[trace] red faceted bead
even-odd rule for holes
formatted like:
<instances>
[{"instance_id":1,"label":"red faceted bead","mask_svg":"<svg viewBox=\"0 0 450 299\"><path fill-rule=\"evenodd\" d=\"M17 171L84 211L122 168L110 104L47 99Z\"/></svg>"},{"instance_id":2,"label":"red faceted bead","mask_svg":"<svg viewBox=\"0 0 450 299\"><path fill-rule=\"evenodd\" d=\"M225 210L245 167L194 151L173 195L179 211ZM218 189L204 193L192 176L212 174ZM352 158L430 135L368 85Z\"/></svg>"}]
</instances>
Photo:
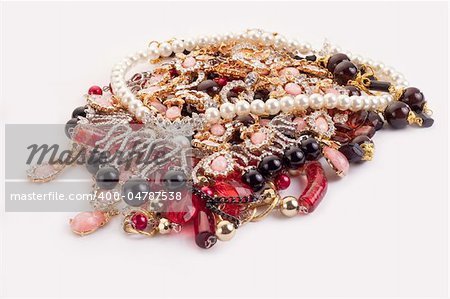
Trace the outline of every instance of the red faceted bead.
<instances>
[{"instance_id":1,"label":"red faceted bead","mask_svg":"<svg viewBox=\"0 0 450 299\"><path fill-rule=\"evenodd\" d=\"M286 189L290 186L291 180L289 176L285 174L279 174L275 179L275 181L274 182L276 187L280 190L284 190Z\"/></svg>"},{"instance_id":2,"label":"red faceted bead","mask_svg":"<svg viewBox=\"0 0 450 299\"><path fill-rule=\"evenodd\" d=\"M98 86L94 86L96 85L89 87L88 94L91 95L102 95L103 93L102 88Z\"/></svg>"},{"instance_id":3,"label":"red faceted bead","mask_svg":"<svg viewBox=\"0 0 450 299\"><path fill-rule=\"evenodd\" d=\"M181 200L171 200L167 207L167 211L163 213L163 216L172 222L178 224L183 225L187 223L192 220L195 215L197 211L196 207L193 203L193 198L194 200L195 195L190 196L190 194L183 194Z\"/></svg>"},{"instance_id":4,"label":"red faceted bead","mask_svg":"<svg viewBox=\"0 0 450 299\"><path fill-rule=\"evenodd\" d=\"M132 216L131 220L133 224L135 229L139 230L143 230L147 227L148 221L147 217L143 214L139 213L136 213Z\"/></svg>"},{"instance_id":5,"label":"red faceted bead","mask_svg":"<svg viewBox=\"0 0 450 299\"><path fill-rule=\"evenodd\" d=\"M222 77L220 78L215 79L215 81L218 85L223 87L224 86L228 83L228 80L226 78Z\"/></svg>"},{"instance_id":6,"label":"red faceted bead","mask_svg":"<svg viewBox=\"0 0 450 299\"><path fill-rule=\"evenodd\" d=\"M233 216L239 216L239 215L241 211L241 205L237 204L225 204L222 210L224 212Z\"/></svg>"},{"instance_id":7,"label":"red faceted bead","mask_svg":"<svg viewBox=\"0 0 450 299\"><path fill-rule=\"evenodd\" d=\"M241 197L246 196L253 194L252 190L249 187L238 181L233 179L230 179L225 182L220 180L216 181L216 184L212 187L216 193L220 196L228 197L232 197L241 196Z\"/></svg>"}]
</instances>

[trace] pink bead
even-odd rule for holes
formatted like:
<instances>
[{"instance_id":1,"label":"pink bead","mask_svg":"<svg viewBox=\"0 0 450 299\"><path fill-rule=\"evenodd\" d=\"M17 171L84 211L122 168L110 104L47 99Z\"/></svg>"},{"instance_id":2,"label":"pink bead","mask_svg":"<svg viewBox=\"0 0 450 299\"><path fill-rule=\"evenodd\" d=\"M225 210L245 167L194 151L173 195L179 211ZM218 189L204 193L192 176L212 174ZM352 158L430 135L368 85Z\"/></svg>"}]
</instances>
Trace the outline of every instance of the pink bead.
<instances>
[{"instance_id":1,"label":"pink bead","mask_svg":"<svg viewBox=\"0 0 450 299\"><path fill-rule=\"evenodd\" d=\"M276 187L280 190L283 190L287 189L290 185L291 181L289 176L285 174L281 174L276 177L274 182Z\"/></svg>"},{"instance_id":2,"label":"pink bead","mask_svg":"<svg viewBox=\"0 0 450 299\"><path fill-rule=\"evenodd\" d=\"M74 218L70 220L70 224L72 231L76 233L81 235L90 233L96 230L103 225L106 221L106 217L104 213L99 211L95 211L91 212L84 212L77 214Z\"/></svg>"},{"instance_id":3,"label":"pink bead","mask_svg":"<svg viewBox=\"0 0 450 299\"><path fill-rule=\"evenodd\" d=\"M143 214L139 213L135 213L132 217L131 220L136 230L143 230L147 227L148 221L147 217Z\"/></svg>"},{"instance_id":4,"label":"pink bead","mask_svg":"<svg viewBox=\"0 0 450 299\"><path fill-rule=\"evenodd\" d=\"M152 85L158 83L163 79L163 75L159 74L157 74L153 75L149 80L148 83Z\"/></svg>"},{"instance_id":5,"label":"pink bead","mask_svg":"<svg viewBox=\"0 0 450 299\"><path fill-rule=\"evenodd\" d=\"M250 139L252 143L252 144L257 145L263 143L266 138L267 137L265 133L261 132L256 132L252 134Z\"/></svg>"},{"instance_id":6,"label":"pink bead","mask_svg":"<svg viewBox=\"0 0 450 299\"><path fill-rule=\"evenodd\" d=\"M260 125L262 126L266 126L270 123L270 119L260 119Z\"/></svg>"},{"instance_id":7,"label":"pink bead","mask_svg":"<svg viewBox=\"0 0 450 299\"><path fill-rule=\"evenodd\" d=\"M293 76L295 77L300 75L300 73L298 69L293 67L286 67L280 71L280 76L286 77L289 76Z\"/></svg>"},{"instance_id":8,"label":"pink bead","mask_svg":"<svg viewBox=\"0 0 450 299\"><path fill-rule=\"evenodd\" d=\"M301 88L298 84L294 83L287 83L284 88L287 93L291 95L296 95L301 94L302 90Z\"/></svg>"},{"instance_id":9,"label":"pink bead","mask_svg":"<svg viewBox=\"0 0 450 299\"><path fill-rule=\"evenodd\" d=\"M332 93L330 94L340 95L339 91L333 88L329 88L324 91L327 93Z\"/></svg>"},{"instance_id":10,"label":"pink bead","mask_svg":"<svg viewBox=\"0 0 450 299\"><path fill-rule=\"evenodd\" d=\"M292 121L297 124L297 129L298 131L302 131L306 128L307 124L305 120L304 119L300 117L297 117Z\"/></svg>"},{"instance_id":11,"label":"pink bead","mask_svg":"<svg viewBox=\"0 0 450 299\"><path fill-rule=\"evenodd\" d=\"M222 172L226 170L228 165L226 158L223 156L217 156L211 163L211 168L215 171Z\"/></svg>"},{"instance_id":12,"label":"pink bead","mask_svg":"<svg viewBox=\"0 0 450 299\"><path fill-rule=\"evenodd\" d=\"M345 176L348 172L349 168L349 163L346 157L339 151L333 148L326 146L323 148L323 152L324 156L336 171L337 174L341 176Z\"/></svg>"},{"instance_id":13,"label":"pink bead","mask_svg":"<svg viewBox=\"0 0 450 299\"><path fill-rule=\"evenodd\" d=\"M156 109L157 109L157 111L163 114L165 114L167 110L167 107L161 103L156 101L152 101L154 102L150 102L150 105Z\"/></svg>"},{"instance_id":14,"label":"pink bead","mask_svg":"<svg viewBox=\"0 0 450 299\"><path fill-rule=\"evenodd\" d=\"M185 68L189 68L194 67L196 63L196 59L192 57L188 57L183 61L182 66Z\"/></svg>"},{"instance_id":15,"label":"pink bead","mask_svg":"<svg viewBox=\"0 0 450 299\"><path fill-rule=\"evenodd\" d=\"M173 107L168 108L166 112L166 117L170 120L175 120L181 116L181 112L180 108L176 106L171 106Z\"/></svg>"},{"instance_id":16,"label":"pink bead","mask_svg":"<svg viewBox=\"0 0 450 299\"><path fill-rule=\"evenodd\" d=\"M98 86L93 86L89 88L88 93L90 95L102 95L103 93L102 88Z\"/></svg>"},{"instance_id":17,"label":"pink bead","mask_svg":"<svg viewBox=\"0 0 450 299\"><path fill-rule=\"evenodd\" d=\"M215 125L211 126L210 131L213 135L217 136L221 136L225 133L225 129L223 125L219 124L213 124Z\"/></svg>"},{"instance_id":18,"label":"pink bead","mask_svg":"<svg viewBox=\"0 0 450 299\"><path fill-rule=\"evenodd\" d=\"M223 87L224 86L228 83L228 80L226 78L222 77L220 78L215 79L215 81L218 85Z\"/></svg>"},{"instance_id":19,"label":"pink bead","mask_svg":"<svg viewBox=\"0 0 450 299\"><path fill-rule=\"evenodd\" d=\"M114 106L113 104L112 95L108 94L104 94L106 95L91 95L90 100L94 103L101 107L108 108L108 107L112 107Z\"/></svg>"},{"instance_id":20,"label":"pink bead","mask_svg":"<svg viewBox=\"0 0 450 299\"><path fill-rule=\"evenodd\" d=\"M201 191L207 195L212 197L213 195L214 197L214 193L213 191L210 187L206 186L203 186L201 189Z\"/></svg>"},{"instance_id":21,"label":"pink bead","mask_svg":"<svg viewBox=\"0 0 450 299\"><path fill-rule=\"evenodd\" d=\"M315 120L315 124L319 133L323 134L327 132L329 128L328 123L324 117L320 116Z\"/></svg>"}]
</instances>

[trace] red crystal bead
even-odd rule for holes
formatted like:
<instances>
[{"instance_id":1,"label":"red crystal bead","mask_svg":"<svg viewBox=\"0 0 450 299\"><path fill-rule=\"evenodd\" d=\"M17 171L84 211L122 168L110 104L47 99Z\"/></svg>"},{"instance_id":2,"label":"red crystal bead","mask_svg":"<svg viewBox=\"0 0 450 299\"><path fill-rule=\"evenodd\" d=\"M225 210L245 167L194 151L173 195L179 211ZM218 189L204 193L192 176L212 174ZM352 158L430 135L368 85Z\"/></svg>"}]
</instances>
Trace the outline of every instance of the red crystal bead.
<instances>
[{"instance_id":1,"label":"red crystal bead","mask_svg":"<svg viewBox=\"0 0 450 299\"><path fill-rule=\"evenodd\" d=\"M279 174L275 179L274 184L275 182L275 186L280 190L284 190L287 189L290 185L291 184L291 180L289 176L285 174Z\"/></svg>"},{"instance_id":2,"label":"red crystal bead","mask_svg":"<svg viewBox=\"0 0 450 299\"><path fill-rule=\"evenodd\" d=\"M215 81L218 85L223 87L224 86L228 83L228 80L226 78L222 77L220 78L215 79Z\"/></svg>"},{"instance_id":3,"label":"red crystal bead","mask_svg":"<svg viewBox=\"0 0 450 299\"><path fill-rule=\"evenodd\" d=\"M148 221L147 217L143 214L139 213L135 213L132 217L131 220L133 224L135 229L140 230L144 230L147 226Z\"/></svg>"},{"instance_id":4,"label":"red crystal bead","mask_svg":"<svg viewBox=\"0 0 450 299\"><path fill-rule=\"evenodd\" d=\"M169 203L167 207L167 212L163 213L164 217L171 221L171 222L183 225L187 223L192 220L195 215L197 210L193 203L193 199L195 195L190 196L190 194L183 194L181 200L174 200Z\"/></svg>"},{"instance_id":5,"label":"red crystal bead","mask_svg":"<svg viewBox=\"0 0 450 299\"><path fill-rule=\"evenodd\" d=\"M312 212L316 208L323 198L326 193L328 185L324 170L319 162L315 161L308 163L305 167L305 171L307 182L306 187L303 192L299 198L300 205L306 209L308 213Z\"/></svg>"},{"instance_id":6,"label":"red crystal bead","mask_svg":"<svg viewBox=\"0 0 450 299\"><path fill-rule=\"evenodd\" d=\"M178 76L179 74L177 70L175 69L170 69L170 71L169 72L172 77Z\"/></svg>"},{"instance_id":7,"label":"red crystal bead","mask_svg":"<svg viewBox=\"0 0 450 299\"><path fill-rule=\"evenodd\" d=\"M241 205L235 204L225 204L222 210L224 212L233 216L239 216L239 215L241 211Z\"/></svg>"},{"instance_id":8,"label":"red crystal bead","mask_svg":"<svg viewBox=\"0 0 450 299\"><path fill-rule=\"evenodd\" d=\"M98 86L94 86L96 85L89 87L88 94L91 95L102 95L103 93L102 88Z\"/></svg>"},{"instance_id":9,"label":"red crystal bead","mask_svg":"<svg viewBox=\"0 0 450 299\"><path fill-rule=\"evenodd\" d=\"M248 196L254 193L252 191L249 187L238 181L233 179L230 179L225 182L220 180L216 181L216 183L213 187L214 191L220 196L228 197L232 197L241 196L239 197Z\"/></svg>"}]
</instances>

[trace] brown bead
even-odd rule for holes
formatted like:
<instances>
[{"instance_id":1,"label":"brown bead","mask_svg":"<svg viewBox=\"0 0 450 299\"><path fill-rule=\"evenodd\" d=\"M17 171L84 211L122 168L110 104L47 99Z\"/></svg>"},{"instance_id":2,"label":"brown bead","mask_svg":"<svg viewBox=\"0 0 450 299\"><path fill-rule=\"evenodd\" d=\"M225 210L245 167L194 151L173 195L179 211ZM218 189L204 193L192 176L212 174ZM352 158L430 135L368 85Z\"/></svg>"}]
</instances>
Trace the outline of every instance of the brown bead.
<instances>
[{"instance_id":1,"label":"brown bead","mask_svg":"<svg viewBox=\"0 0 450 299\"><path fill-rule=\"evenodd\" d=\"M399 101L394 101L389 104L385 110L384 113L385 118L390 125L392 127L396 129L405 128L408 124L408 120L407 122L408 115L411 110L408 105L403 102Z\"/></svg>"},{"instance_id":2,"label":"brown bead","mask_svg":"<svg viewBox=\"0 0 450 299\"><path fill-rule=\"evenodd\" d=\"M356 78L358 71L356 65L349 61L341 61L335 68L333 73L335 80L338 84L343 85L347 84L349 80L352 80Z\"/></svg>"},{"instance_id":3,"label":"brown bead","mask_svg":"<svg viewBox=\"0 0 450 299\"><path fill-rule=\"evenodd\" d=\"M425 102L425 98L423 94L418 88L413 87L409 87L404 90L404 91L399 100L405 103L415 112L421 112L424 104Z\"/></svg>"},{"instance_id":4,"label":"brown bead","mask_svg":"<svg viewBox=\"0 0 450 299\"><path fill-rule=\"evenodd\" d=\"M346 85L348 86L345 86L345 90L346 88L349 92L349 96L361 96L361 92L360 89L355 86L350 85Z\"/></svg>"},{"instance_id":5,"label":"brown bead","mask_svg":"<svg viewBox=\"0 0 450 299\"><path fill-rule=\"evenodd\" d=\"M342 53L337 53L330 57L327 64L327 69L332 73L333 73L335 68L340 62L345 61L350 61L349 57L346 55Z\"/></svg>"},{"instance_id":6,"label":"brown bead","mask_svg":"<svg viewBox=\"0 0 450 299\"><path fill-rule=\"evenodd\" d=\"M349 117L347 123L350 127L354 129L359 127L365 123L368 117L368 111L364 110L360 110L349 115Z\"/></svg>"}]
</instances>

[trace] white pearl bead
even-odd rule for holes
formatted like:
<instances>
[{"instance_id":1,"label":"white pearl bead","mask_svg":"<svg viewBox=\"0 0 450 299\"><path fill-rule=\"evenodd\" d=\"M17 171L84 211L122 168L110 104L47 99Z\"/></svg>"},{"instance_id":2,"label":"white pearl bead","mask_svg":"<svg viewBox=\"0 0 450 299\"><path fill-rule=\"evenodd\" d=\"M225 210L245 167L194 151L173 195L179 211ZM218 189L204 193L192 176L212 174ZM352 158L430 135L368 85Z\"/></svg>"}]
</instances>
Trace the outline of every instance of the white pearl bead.
<instances>
[{"instance_id":1,"label":"white pearl bead","mask_svg":"<svg viewBox=\"0 0 450 299\"><path fill-rule=\"evenodd\" d=\"M146 50L142 50L137 53L139 57L139 60L147 60L148 58L148 54Z\"/></svg>"},{"instance_id":2,"label":"white pearl bead","mask_svg":"<svg viewBox=\"0 0 450 299\"><path fill-rule=\"evenodd\" d=\"M377 107L375 108L378 110L384 110L386 107L388 103L386 98L385 96L382 96L379 98L379 102Z\"/></svg>"},{"instance_id":3,"label":"white pearl bead","mask_svg":"<svg viewBox=\"0 0 450 299\"><path fill-rule=\"evenodd\" d=\"M209 43L212 44L217 44L221 43L222 40L220 35L214 35L209 38Z\"/></svg>"},{"instance_id":4,"label":"white pearl bead","mask_svg":"<svg viewBox=\"0 0 450 299\"><path fill-rule=\"evenodd\" d=\"M394 101L394 100L393 96L389 94L386 94L382 96L386 99L387 104L388 103L389 103L393 101Z\"/></svg>"},{"instance_id":5,"label":"white pearl bead","mask_svg":"<svg viewBox=\"0 0 450 299\"><path fill-rule=\"evenodd\" d=\"M322 108L324 103L324 99L322 95L320 94L314 93L316 94L311 94L309 98L310 102L310 107L314 109L318 109Z\"/></svg>"},{"instance_id":6,"label":"white pearl bead","mask_svg":"<svg viewBox=\"0 0 450 299\"><path fill-rule=\"evenodd\" d=\"M277 99L271 98L265 102L265 111L270 115L275 115L279 113L281 108L280 106L280 102Z\"/></svg>"},{"instance_id":7,"label":"white pearl bead","mask_svg":"<svg viewBox=\"0 0 450 299\"><path fill-rule=\"evenodd\" d=\"M139 100L133 100L128 104L128 108L129 112L133 113L134 114L139 107L143 106L143 103Z\"/></svg>"},{"instance_id":8,"label":"white pearl bead","mask_svg":"<svg viewBox=\"0 0 450 299\"><path fill-rule=\"evenodd\" d=\"M173 40L171 44L173 52L178 53L180 53L184 51L184 45L183 41L179 40Z\"/></svg>"},{"instance_id":9,"label":"white pearl bead","mask_svg":"<svg viewBox=\"0 0 450 299\"><path fill-rule=\"evenodd\" d=\"M380 97L376 96L375 96L371 98L371 102L370 109L377 109L379 105L380 101Z\"/></svg>"},{"instance_id":10,"label":"white pearl bead","mask_svg":"<svg viewBox=\"0 0 450 299\"><path fill-rule=\"evenodd\" d=\"M172 48L170 44L166 42L164 42L159 45L160 56L161 55L163 57L167 57L171 55L172 53Z\"/></svg>"},{"instance_id":11,"label":"white pearl bead","mask_svg":"<svg viewBox=\"0 0 450 299\"><path fill-rule=\"evenodd\" d=\"M233 32L229 32L227 33L223 36L223 40L226 42L229 42L235 40L236 37L234 33Z\"/></svg>"},{"instance_id":12,"label":"white pearl bead","mask_svg":"<svg viewBox=\"0 0 450 299\"><path fill-rule=\"evenodd\" d=\"M366 110L370 110L372 107L372 100L373 96L369 96L365 97L362 97L363 103L363 108L361 109Z\"/></svg>"},{"instance_id":13,"label":"white pearl bead","mask_svg":"<svg viewBox=\"0 0 450 299\"><path fill-rule=\"evenodd\" d=\"M207 109L206 108L205 114L206 120L210 123L215 123L219 122L221 117L220 116L220 111L216 108L212 107Z\"/></svg>"},{"instance_id":14,"label":"white pearl bead","mask_svg":"<svg viewBox=\"0 0 450 299\"><path fill-rule=\"evenodd\" d=\"M142 107L137 108L135 112L135 115L137 119L142 121L146 115L150 114L150 109L144 106L140 106Z\"/></svg>"},{"instance_id":15,"label":"white pearl bead","mask_svg":"<svg viewBox=\"0 0 450 299\"><path fill-rule=\"evenodd\" d=\"M197 44L200 46L206 46L209 42L209 41L208 37L204 36L202 36L197 39Z\"/></svg>"},{"instance_id":16,"label":"white pearl bead","mask_svg":"<svg viewBox=\"0 0 450 299\"><path fill-rule=\"evenodd\" d=\"M337 105L337 95L336 95L332 93L328 93L324 95L324 103L326 108L328 109L332 109L336 107Z\"/></svg>"},{"instance_id":17,"label":"white pearl bead","mask_svg":"<svg viewBox=\"0 0 450 299\"><path fill-rule=\"evenodd\" d=\"M196 44L194 40L190 39L184 41L184 46L186 50L191 51L196 47Z\"/></svg>"},{"instance_id":18,"label":"white pearl bead","mask_svg":"<svg viewBox=\"0 0 450 299\"><path fill-rule=\"evenodd\" d=\"M300 45L300 43L296 40L292 40L288 41L287 45L287 49L290 51L294 51L298 49Z\"/></svg>"},{"instance_id":19,"label":"white pearl bead","mask_svg":"<svg viewBox=\"0 0 450 299\"><path fill-rule=\"evenodd\" d=\"M259 41L261 38L261 34L260 32L255 30L252 30L247 33L247 35L248 39L254 41Z\"/></svg>"},{"instance_id":20,"label":"white pearl bead","mask_svg":"<svg viewBox=\"0 0 450 299\"><path fill-rule=\"evenodd\" d=\"M312 48L310 44L308 43L301 43L299 47L299 49L300 53L305 54L309 54L307 53L311 52Z\"/></svg>"},{"instance_id":21,"label":"white pearl bead","mask_svg":"<svg viewBox=\"0 0 450 299\"><path fill-rule=\"evenodd\" d=\"M159 49L155 47L149 47L147 51L148 55L149 58L151 59L155 59L159 58L160 54Z\"/></svg>"},{"instance_id":22,"label":"white pearl bead","mask_svg":"<svg viewBox=\"0 0 450 299\"><path fill-rule=\"evenodd\" d=\"M251 111L252 113L257 115L261 115L265 113L265 103L261 100L255 100L250 103L251 108Z\"/></svg>"},{"instance_id":23,"label":"white pearl bead","mask_svg":"<svg viewBox=\"0 0 450 299\"><path fill-rule=\"evenodd\" d=\"M337 103L337 108L340 110L348 110L350 106L351 102L349 96L345 95L340 95L337 97L338 105Z\"/></svg>"},{"instance_id":24,"label":"white pearl bead","mask_svg":"<svg viewBox=\"0 0 450 299\"><path fill-rule=\"evenodd\" d=\"M240 100L235 104L236 114L239 116L244 116L250 114L251 109L250 107L250 103L244 100Z\"/></svg>"},{"instance_id":25,"label":"white pearl bead","mask_svg":"<svg viewBox=\"0 0 450 299\"><path fill-rule=\"evenodd\" d=\"M125 107L129 107L128 106L134 99L134 95L129 91L127 91L123 97L121 98L121 102Z\"/></svg>"},{"instance_id":26,"label":"white pearl bead","mask_svg":"<svg viewBox=\"0 0 450 299\"><path fill-rule=\"evenodd\" d=\"M232 103L225 103L220 106L220 114L223 119L227 119L228 120L233 119L233 118L235 115L235 105Z\"/></svg>"},{"instance_id":27,"label":"white pearl bead","mask_svg":"<svg viewBox=\"0 0 450 299\"><path fill-rule=\"evenodd\" d=\"M261 37L261 41L262 40L264 44L269 45L273 44L274 40L274 37L272 33L269 33L268 32L264 33Z\"/></svg>"},{"instance_id":28,"label":"white pearl bead","mask_svg":"<svg viewBox=\"0 0 450 299\"><path fill-rule=\"evenodd\" d=\"M280 35L277 35L275 38L274 43L275 47L279 48L283 48L287 44L287 40L284 36Z\"/></svg>"},{"instance_id":29,"label":"white pearl bead","mask_svg":"<svg viewBox=\"0 0 450 299\"><path fill-rule=\"evenodd\" d=\"M173 142L174 142L179 145L185 148L189 148L191 146L191 142L187 137L179 135L178 135L173 138Z\"/></svg>"},{"instance_id":30,"label":"white pearl bead","mask_svg":"<svg viewBox=\"0 0 450 299\"><path fill-rule=\"evenodd\" d=\"M359 96L351 96L350 99L351 103L350 110L354 111L358 111L362 109L364 106L364 104L363 97Z\"/></svg>"},{"instance_id":31,"label":"white pearl bead","mask_svg":"<svg viewBox=\"0 0 450 299\"><path fill-rule=\"evenodd\" d=\"M300 94L294 97L294 106L297 110L298 109L304 110L308 108L310 104L310 100L308 96L304 94Z\"/></svg>"},{"instance_id":32,"label":"white pearl bead","mask_svg":"<svg viewBox=\"0 0 450 299\"><path fill-rule=\"evenodd\" d=\"M287 113L291 112L294 108L294 100L292 97L288 96L285 96L281 98L279 102L281 111Z\"/></svg>"},{"instance_id":33,"label":"white pearl bead","mask_svg":"<svg viewBox=\"0 0 450 299\"><path fill-rule=\"evenodd\" d=\"M352 59L354 63L355 62L357 64L361 64L363 60L363 58L359 55L354 55Z\"/></svg>"}]
</instances>

